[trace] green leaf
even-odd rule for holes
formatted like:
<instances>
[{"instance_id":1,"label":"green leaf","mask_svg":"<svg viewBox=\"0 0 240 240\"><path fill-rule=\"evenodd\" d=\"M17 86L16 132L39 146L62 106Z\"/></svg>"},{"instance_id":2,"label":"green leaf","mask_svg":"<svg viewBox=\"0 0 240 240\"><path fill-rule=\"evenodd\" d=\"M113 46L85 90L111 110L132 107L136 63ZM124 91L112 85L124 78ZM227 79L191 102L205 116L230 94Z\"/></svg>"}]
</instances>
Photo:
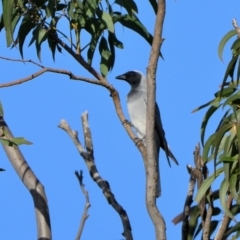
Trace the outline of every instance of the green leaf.
<instances>
[{"instance_id":1,"label":"green leaf","mask_svg":"<svg viewBox=\"0 0 240 240\"><path fill-rule=\"evenodd\" d=\"M149 0L150 4L151 4L153 9L155 13L156 14L157 14L158 4L156 0Z\"/></svg>"},{"instance_id":2,"label":"green leaf","mask_svg":"<svg viewBox=\"0 0 240 240\"><path fill-rule=\"evenodd\" d=\"M96 0L85 0L84 9L85 14L89 17L93 17L93 16L95 13L98 7L98 2L100 1Z\"/></svg>"},{"instance_id":3,"label":"green leaf","mask_svg":"<svg viewBox=\"0 0 240 240\"><path fill-rule=\"evenodd\" d=\"M3 15L1 15L0 20L0 33L1 31L4 27Z\"/></svg>"},{"instance_id":4,"label":"green leaf","mask_svg":"<svg viewBox=\"0 0 240 240\"><path fill-rule=\"evenodd\" d=\"M99 44L99 50L101 57L100 68L101 74L105 77L106 77L109 71L109 61L111 54L111 52L109 50L106 38L104 37L102 37Z\"/></svg>"},{"instance_id":5,"label":"green leaf","mask_svg":"<svg viewBox=\"0 0 240 240\"><path fill-rule=\"evenodd\" d=\"M226 199L227 193L229 186L229 182L224 179L221 184L219 193L220 199L221 204L225 213L231 218L234 219L234 217L230 210L228 208L226 203Z\"/></svg>"},{"instance_id":6,"label":"green leaf","mask_svg":"<svg viewBox=\"0 0 240 240\"><path fill-rule=\"evenodd\" d=\"M221 85L220 96L221 97L223 90L223 88L226 83L228 76L232 77L233 79L233 74L234 70L238 57L239 56L233 56L230 62L229 63L226 71Z\"/></svg>"},{"instance_id":7,"label":"green leaf","mask_svg":"<svg viewBox=\"0 0 240 240\"><path fill-rule=\"evenodd\" d=\"M12 26L11 27L12 31L12 35L14 31L17 25L17 24L19 21L21 17L21 16L18 12L18 10L14 10L14 12L12 18Z\"/></svg>"},{"instance_id":8,"label":"green leaf","mask_svg":"<svg viewBox=\"0 0 240 240\"><path fill-rule=\"evenodd\" d=\"M101 17L101 19L106 26L109 31L113 33L114 33L114 26L112 18L107 12L102 12Z\"/></svg>"},{"instance_id":9,"label":"green leaf","mask_svg":"<svg viewBox=\"0 0 240 240\"><path fill-rule=\"evenodd\" d=\"M227 99L223 104L222 107L223 108L227 105L233 105L235 100L236 100L240 99L240 91L238 91L238 92L233 95L232 95L228 98Z\"/></svg>"},{"instance_id":10,"label":"green leaf","mask_svg":"<svg viewBox=\"0 0 240 240\"><path fill-rule=\"evenodd\" d=\"M27 15L27 17L24 17L21 24L19 28L18 34L19 44L19 49L22 59L23 57L23 45L26 37L30 31L34 28L35 24L35 23L32 22L31 17L30 19Z\"/></svg>"},{"instance_id":11,"label":"green leaf","mask_svg":"<svg viewBox=\"0 0 240 240\"><path fill-rule=\"evenodd\" d=\"M208 139L205 144L203 149L202 160L203 158L203 163L205 163L209 161L210 160L209 155L210 150L212 150L214 146L215 140L215 134L212 134Z\"/></svg>"},{"instance_id":12,"label":"green leaf","mask_svg":"<svg viewBox=\"0 0 240 240\"><path fill-rule=\"evenodd\" d=\"M6 35L7 47L8 47L12 44L13 40L12 22L12 18L13 4L13 0L7 0L3 1L3 14L4 26L6 31Z\"/></svg>"},{"instance_id":13,"label":"green leaf","mask_svg":"<svg viewBox=\"0 0 240 240\"><path fill-rule=\"evenodd\" d=\"M23 144L30 145L33 143L29 141L22 137L18 137L16 138L12 138L11 141L12 142L17 145L22 145Z\"/></svg>"},{"instance_id":14,"label":"green leaf","mask_svg":"<svg viewBox=\"0 0 240 240\"><path fill-rule=\"evenodd\" d=\"M36 41L38 35L39 27L40 26L36 26L32 33L32 37L29 43L28 47L32 45L32 43Z\"/></svg>"},{"instance_id":15,"label":"green leaf","mask_svg":"<svg viewBox=\"0 0 240 240\"><path fill-rule=\"evenodd\" d=\"M232 196L237 202L238 199L238 195L236 189L237 182L238 176L238 174L232 174L230 178L229 185Z\"/></svg>"},{"instance_id":16,"label":"green leaf","mask_svg":"<svg viewBox=\"0 0 240 240\"><path fill-rule=\"evenodd\" d=\"M114 43L111 38L110 35L111 34L109 31L108 42L110 49L111 55L109 59L109 70L112 70L115 62L115 50Z\"/></svg>"},{"instance_id":17,"label":"green leaf","mask_svg":"<svg viewBox=\"0 0 240 240\"><path fill-rule=\"evenodd\" d=\"M117 4L126 9L126 10L131 17L134 12L137 13L138 13L138 11L136 3L132 0L115 0L115 4Z\"/></svg>"},{"instance_id":18,"label":"green leaf","mask_svg":"<svg viewBox=\"0 0 240 240\"><path fill-rule=\"evenodd\" d=\"M215 103L217 104L214 104L209 108L204 117L202 122L201 129L201 142L204 147L204 138L207 124L209 120L212 115L221 105L220 103Z\"/></svg>"},{"instance_id":19,"label":"green leaf","mask_svg":"<svg viewBox=\"0 0 240 240\"><path fill-rule=\"evenodd\" d=\"M109 32L109 42L112 42L114 46L119 47L117 48L123 49L123 43L117 39L116 35L113 33Z\"/></svg>"},{"instance_id":20,"label":"green leaf","mask_svg":"<svg viewBox=\"0 0 240 240\"><path fill-rule=\"evenodd\" d=\"M92 61L96 47L96 46L98 42L99 36L98 36L94 34L93 33L89 47L87 52L88 62L91 66L92 62Z\"/></svg>"},{"instance_id":21,"label":"green leaf","mask_svg":"<svg viewBox=\"0 0 240 240\"><path fill-rule=\"evenodd\" d=\"M232 48L232 53L233 55L236 54L237 50L238 51L240 47L240 39L238 38L237 38L232 45L231 50Z\"/></svg>"},{"instance_id":22,"label":"green leaf","mask_svg":"<svg viewBox=\"0 0 240 240\"><path fill-rule=\"evenodd\" d=\"M52 57L55 62L55 58L56 44L57 46L56 42L57 41L55 41L50 37L48 37L48 44L50 49L52 53Z\"/></svg>"},{"instance_id":23,"label":"green leaf","mask_svg":"<svg viewBox=\"0 0 240 240\"><path fill-rule=\"evenodd\" d=\"M1 138L0 136L0 142L5 145L10 146L25 144L27 145L31 145L32 143L21 137L17 138Z\"/></svg>"},{"instance_id":24,"label":"green leaf","mask_svg":"<svg viewBox=\"0 0 240 240\"><path fill-rule=\"evenodd\" d=\"M193 110L192 111L191 113L194 113L208 106L219 103L220 99L218 98L215 99L210 101L200 106Z\"/></svg>"},{"instance_id":25,"label":"green leaf","mask_svg":"<svg viewBox=\"0 0 240 240\"><path fill-rule=\"evenodd\" d=\"M210 187L216 178L223 172L223 168L222 167L218 169L217 168L216 173L214 173L204 181L199 189L195 198L195 201L199 203L204 196L206 192Z\"/></svg>"},{"instance_id":26,"label":"green leaf","mask_svg":"<svg viewBox=\"0 0 240 240\"><path fill-rule=\"evenodd\" d=\"M52 19L55 15L55 4L58 2L55 0L48 0L48 5L46 7L46 14L47 18L52 17Z\"/></svg>"},{"instance_id":27,"label":"green leaf","mask_svg":"<svg viewBox=\"0 0 240 240\"><path fill-rule=\"evenodd\" d=\"M67 9L69 17L72 19L74 19L74 12L75 6L74 2L69 2L68 5L68 9Z\"/></svg>"},{"instance_id":28,"label":"green leaf","mask_svg":"<svg viewBox=\"0 0 240 240\"><path fill-rule=\"evenodd\" d=\"M221 127L215 135L215 141L214 156L214 164L215 162L214 166L216 166L216 162L217 156L219 152L219 147L222 140L226 132L230 130L233 126L233 124L232 123L228 123L221 126Z\"/></svg>"},{"instance_id":29,"label":"green leaf","mask_svg":"<svg viewBox=\"0 0 240 240\"><path fill-rule=\"evenodd\" d=\"M217 91L214 95L217 99L218 96L218 98L222 97L220 98L226 98L230 96L237 90L236 85L230 83L230 85L229 86L224 88L221 90Z\"/></svg>"},{"instance_id":30,"label":"green leaf","mask_svg":"<svg viewBox=\"0 0 240 240\"><path fill-rule=\"evenodd\" d=\"M48 35L49 32L45 29L41 29L38 31L38 35L36 41L36 45L37 55L40 62L41 62L41 46L42 42L43 42L47 39Z\"/></svg>"},{"instance_id":31,"label":"green leaf","mask_svg":"<svg viewBox=\"0 0 240 240\"><path fill-rule=\"evenodd\" d=\"M223 61L222 56L223 50L225 46L225 45L231 37L232 37L237 34L235 30L231 30L226 34L225 35L221 40L218 47L218 54L219 58Z\"/></svg>"},{"instance_id":32,"label":"green leaf","mask_svg":"<svg viewBox=\"0 0 240 240\"><path fill-rule=\"evenodd\" d=\"M239 222L233 226L231 226L228 230L224 235L224 236L229 237L232 233L237 232L239 232L240 227L240 223ZM237 236L236 237L235 239L238 239L239 235Z\"/></svg>"},{"instance_id":33,"label":"green leaf","mask_svg":"<svg viewBox=\"0 0 240 240\"><path fill-rule=\"evenodd\" d=\"M4 117L4 111L3 106L0 100L0 116L3 117Z\"/></svg>"}]
</instances>

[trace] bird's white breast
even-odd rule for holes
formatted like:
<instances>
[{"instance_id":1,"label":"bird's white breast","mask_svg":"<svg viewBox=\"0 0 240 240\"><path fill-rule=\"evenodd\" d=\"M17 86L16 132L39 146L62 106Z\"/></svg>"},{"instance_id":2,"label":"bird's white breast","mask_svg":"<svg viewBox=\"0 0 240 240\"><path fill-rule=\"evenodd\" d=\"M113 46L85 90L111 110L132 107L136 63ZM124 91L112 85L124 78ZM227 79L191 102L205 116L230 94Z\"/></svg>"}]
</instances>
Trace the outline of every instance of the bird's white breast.
<instances>
[{"instance_id":1,"label":"bird's white breast","mask_svg":"<svg viewBox=\"0 0 240 240\"><path fill-rule=\"evenodd\" d=\"M133 91L130 91L127 97L127 105L128 111L130 118L131 122L137 130L137 134L139 138L141 138L145 137L146 129L146 103L144 99L146 99L146 93L141 91L137 91L131 90Z\"/></svg>"}]
</instances>

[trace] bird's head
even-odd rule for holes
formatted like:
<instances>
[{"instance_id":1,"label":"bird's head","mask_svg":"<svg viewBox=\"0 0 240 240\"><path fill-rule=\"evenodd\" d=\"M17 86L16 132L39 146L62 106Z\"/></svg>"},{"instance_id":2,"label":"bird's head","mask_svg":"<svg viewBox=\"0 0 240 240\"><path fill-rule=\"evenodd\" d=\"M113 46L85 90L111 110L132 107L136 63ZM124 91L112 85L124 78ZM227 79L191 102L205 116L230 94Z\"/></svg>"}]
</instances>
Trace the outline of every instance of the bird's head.
<instances>
[{"instance_id":1,"label":"bird's head","mask_svg":"<svg viewBox=\"0 0 240 240\"><path fill-rule=\"evenodd\" d=\"M135 89L142 90L146 91L146 78L144 74L138 71L134 70L135 71L129 71L123 74L116 77L116 79L123 80L124 80L130 84L132 89Z\"/></svg>"}]
</instances>

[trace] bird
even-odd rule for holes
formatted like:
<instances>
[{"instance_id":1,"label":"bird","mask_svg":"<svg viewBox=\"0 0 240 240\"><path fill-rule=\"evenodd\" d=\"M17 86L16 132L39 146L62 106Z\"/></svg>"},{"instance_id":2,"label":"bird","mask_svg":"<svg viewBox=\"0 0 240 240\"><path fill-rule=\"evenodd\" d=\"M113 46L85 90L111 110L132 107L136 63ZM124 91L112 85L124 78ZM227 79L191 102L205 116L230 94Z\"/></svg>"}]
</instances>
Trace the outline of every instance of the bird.
<instances>
[{"instance_id":1,"label":"bird","mask_svg":"<svg viewBox=\"0 0 240 240\"><path fill-rule=\"evenodd\" d=\"M125 81L131 85L131 89L127 96L127 107L130 119L132 125L136 130L137 136L142 140L144 145L146 146L145 141L146 130L147 100L147 81L146 77L142 72L135 70L129 71L116 77L116 79ZM154 138L156 149L157 164L156 169L157 167L157 173L158 177L157 182L156 197L161 197L161 187L159 171L159 152L161 147L165 151L168 162L171 167L169 158L175 162L178 166L178 162L177 160L171 151L169 147L166 139L164 130L162 124L159 107L157 103L155 103L155 119Z\"/></svg>"}]
</instances>

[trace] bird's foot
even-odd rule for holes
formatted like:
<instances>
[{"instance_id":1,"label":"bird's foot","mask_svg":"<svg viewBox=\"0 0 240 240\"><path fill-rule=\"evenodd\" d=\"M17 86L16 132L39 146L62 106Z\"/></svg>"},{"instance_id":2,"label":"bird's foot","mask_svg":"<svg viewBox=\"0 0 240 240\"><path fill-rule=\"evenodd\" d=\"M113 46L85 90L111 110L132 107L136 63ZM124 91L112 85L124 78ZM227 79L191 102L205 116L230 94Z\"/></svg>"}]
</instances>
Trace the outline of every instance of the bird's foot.
<instances>
[{"instance_id":1,"label":"bird's foot","mask_svg":"<svg viewBox=\"0 0 240 240\"><path fill-rule=\"evenodd\" d=\"M138 147L140 147L140 146L142 143L142 139L135 137L134 140L135 145Z\"/></svg>"},{"instance_id":2,"label":"bird's foot","mask_svg":"<svg viewBox=\"0 0 240 240\"><path fill-rule=\"evenodd\" d=\"M127 124L128 125L131 127L133 127L132 123L128 120L126 118L123 122L123 125Z\"/></svg>"}]
</instances>

